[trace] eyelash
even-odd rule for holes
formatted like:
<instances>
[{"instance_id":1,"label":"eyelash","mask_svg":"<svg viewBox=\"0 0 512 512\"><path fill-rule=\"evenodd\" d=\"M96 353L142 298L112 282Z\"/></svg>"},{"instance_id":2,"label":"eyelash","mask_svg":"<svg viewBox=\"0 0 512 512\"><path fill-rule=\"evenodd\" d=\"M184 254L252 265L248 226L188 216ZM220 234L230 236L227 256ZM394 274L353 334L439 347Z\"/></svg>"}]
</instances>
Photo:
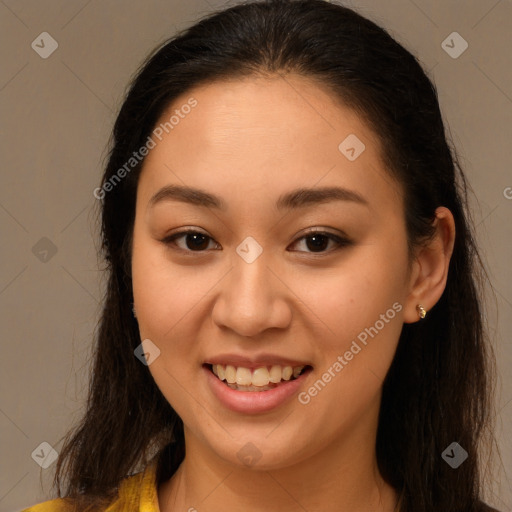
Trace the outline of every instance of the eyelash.
<instances>
[{"instance_id":1,"label":"eyelash","mask_svg":"<svg viewBox=\"0 0 512 512\"><path fill-rule=\"evenodd\" d=\"M319 252L309 251L293 251L296 252L300 252L315 255L324 255L348 246L352 245L353 242L348 238L336 235L332 233L320 230L311 230L293 242L292 245L313 236L323 236L336 243L339 246L333 249ZM187 235L194 234L199 234L212 241L215 240L202 232L195 229L187 229L168 236L160 241L170 248L192 255L195 253L203 253L208 250L204 250L194 251L189 249L185 249L176 246L175 241L176 240Z\"/></svg>"}]
</instances>

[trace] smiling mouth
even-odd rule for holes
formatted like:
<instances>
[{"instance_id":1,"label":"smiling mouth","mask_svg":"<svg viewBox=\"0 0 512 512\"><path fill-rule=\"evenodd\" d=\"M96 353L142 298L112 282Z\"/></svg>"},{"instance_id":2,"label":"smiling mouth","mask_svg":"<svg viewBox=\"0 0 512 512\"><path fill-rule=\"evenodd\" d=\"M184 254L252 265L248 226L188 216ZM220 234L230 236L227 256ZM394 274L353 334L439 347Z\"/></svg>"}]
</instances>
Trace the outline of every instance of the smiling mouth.
<instances>
[{"instance_id":1,"label":"smiling mouth","mask_svg":"<svg viewBox=\"0 0 512 512\"><path fill-rule=\"evenodd\" d=\"M213 364L207 364L206 367L220 380L225 384L232 389L240 391L265 391L273 389L288 381L292 381L313 369L310 365L298 366L296 367L275 365L258 367L253 370L243 367L236 367L232 365Z\"/></svg>"}]
</instances>

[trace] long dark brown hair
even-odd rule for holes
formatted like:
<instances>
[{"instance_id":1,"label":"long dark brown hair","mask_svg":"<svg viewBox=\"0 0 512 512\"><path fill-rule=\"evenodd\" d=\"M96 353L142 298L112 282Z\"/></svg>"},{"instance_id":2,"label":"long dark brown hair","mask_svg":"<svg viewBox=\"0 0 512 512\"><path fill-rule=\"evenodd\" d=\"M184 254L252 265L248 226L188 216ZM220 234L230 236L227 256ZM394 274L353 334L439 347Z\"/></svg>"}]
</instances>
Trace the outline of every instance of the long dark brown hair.
<instances>
[{"instance_id":1,"label":"long dark brown hair","mask_svg":"<svg viewBox=\"0 0 512 512\"><path fill-rule=\"evenodd\" d=\"M86 412L78 426L67 435L58 460L54 484L59 495L74 499L78 510L112 500L121 480L158 458L158 481L171 477L185 455L183 423L161 393L147 368L134 355L134 349L141 343L137 322L132 313L131 246L137 184L143 160L110 187L105 186L147 140L160 117L174 99L196 86L227 78L294 73L317 80L345 105L355 110L380 137L387 169L404 187L409 248L414 248L432 233L432 223L437 206L449 207L455 219L456 239L445 292L424 321L404 325L394 360L384 381L376 448L379 468L384 479L403 495L402 512L477 512L483 495L482 449L493 444L492 434L494 377L494 358L484 330L481 296L485 275L474 240L467 204L467 186L455 152L447 138L435 87L414 56L377 25L352 10L320 0L273 0L241 4L210 15L158 47L146 60L132 82L114 126L109 155L102 182L101 213L102 249L108 281L98 330ZM442 453L454 440L468 452L468 458L456 471L442 459Z\"/></svg>"}]
</instances>

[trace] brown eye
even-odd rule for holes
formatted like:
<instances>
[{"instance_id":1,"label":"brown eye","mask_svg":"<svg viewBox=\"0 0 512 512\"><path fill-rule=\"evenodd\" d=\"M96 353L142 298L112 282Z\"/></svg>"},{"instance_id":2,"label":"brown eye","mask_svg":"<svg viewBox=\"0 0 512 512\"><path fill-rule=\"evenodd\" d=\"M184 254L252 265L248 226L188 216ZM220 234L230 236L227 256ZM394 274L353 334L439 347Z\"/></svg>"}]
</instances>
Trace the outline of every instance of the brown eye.
<instances>
[{"instance_id":1,"label":"brown eye","mask_svg":"<svg viewBox=\"0 0 512 512\"><path fill-rule=\"evenodd\" d=\"M314 231L300 238L294 242L294 245L304 241L303 246L307 247L305 251L299 250L299 252L304 252L319 253L330 252L339 248L350 245L351 241L347 238L341 237L332 233L320 231ZM334 248L331 247L334 243ZM330 249L326 251L330 247Z\"/></svg>"},{"instance_id":2,"label":"brown eye","mask_svg":"<svg viewBox=\"0 0 512 512\"><path fill-rule=\"evenodd\" d=\"M207 235L197 231L189 230L176 233L161 241L166 244L175 246L185 251L199 252L203 252L209 248L210 242L213 242L213 239ZM177 240L182 240L178 244Z\"/></svg>"},{"instance_id":3,"label":"brown eye","mask_svg":"<svg viewBox=\"0 0 512 512\"><path fill-rule=\"evenodd\" d=\"M305 236L307 248L313 252L321 252L326 249L329 244L330 238L324 235L320 234L317 234L306 237Z\"/></svg>"}]
</instances>

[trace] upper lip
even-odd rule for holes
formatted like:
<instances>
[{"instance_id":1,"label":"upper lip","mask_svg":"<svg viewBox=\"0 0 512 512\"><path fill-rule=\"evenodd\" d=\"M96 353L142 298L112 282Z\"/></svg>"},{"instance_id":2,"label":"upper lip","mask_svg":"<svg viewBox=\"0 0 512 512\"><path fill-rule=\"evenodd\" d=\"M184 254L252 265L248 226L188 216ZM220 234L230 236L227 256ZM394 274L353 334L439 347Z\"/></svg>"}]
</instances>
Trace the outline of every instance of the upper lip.
<instances>
[{"instance_id":1,"label":"upper lip","mask_svg":"<svg viewBox=\"0 0 512 512\"><path fill-rule=\"evenodd\" d=\"M311 366L309 363L284 357L278 355L264 354L260 354L256 356L250 357L234 354L220 354L209 358L205 362L205 364L214 364L231 365L237 367L239 366L251 369L255 369L260 367L277 365L284 366L298 367L301 366Z\"/></svg>"}]
</instances>

